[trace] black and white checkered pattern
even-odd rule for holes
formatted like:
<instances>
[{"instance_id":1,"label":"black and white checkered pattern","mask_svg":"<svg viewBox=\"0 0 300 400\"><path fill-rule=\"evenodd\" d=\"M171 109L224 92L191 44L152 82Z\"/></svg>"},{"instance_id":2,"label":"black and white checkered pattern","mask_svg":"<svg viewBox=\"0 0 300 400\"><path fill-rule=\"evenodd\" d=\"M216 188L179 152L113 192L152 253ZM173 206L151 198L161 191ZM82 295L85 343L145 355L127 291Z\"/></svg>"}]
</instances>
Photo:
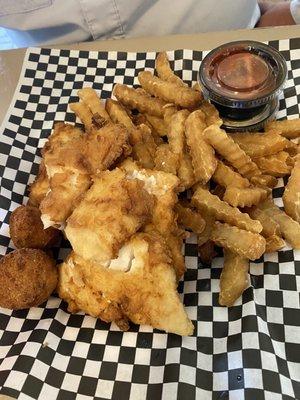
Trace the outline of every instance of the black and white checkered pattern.
<instances>
[{"instance_id":1,"label":"black and white checkered pattern","mask_svg":"<svg viewBox=\"0 0 300 400\"><path fill-rule=\"evenodd\" d=\"M24 400L31 399L123 399L202 399L259 400L300 399L300 319L299 302L300 276L300 252L287 248L277 253L265 255L261 260L251 263L251 285L234 307L228 309L218 305L219 280L222 263L221 257L215 259L211 268L203 267L198 260L195 238L187 239L184 252L187 268L184 280L179 286L187 311L197 328L193 337L182 337L163 333L146 326L132 326L130 332L123 333L113 324L109 325L88 316L68 314L64 303L52 296L44 306L23 311L1 310L0 321L0 393ZM137 84L137 74L141 70L154 68L155 53L94 52L35 48L28 50L21 77L12 105L1 129L1 213L0 250L2 255L14 248L8 233L9 214L19 205L26 202L26 186L35 178L40 160L39 152L51 130L54 121L75 121L75 116L66 109L69 103L77 100L76 91L83 86L93 86L103 98L109 97L114 83ZM300 39L271 42L286 57L289 71L287 84L280 102L279 118L299 117L300 75ZM195 82L203 54L197 51L180 50L169 53L174 68L188 83ZM272 192L278 205L282 205L283 182ZM63 260L68 250L63 242L58 257Z\"/></svg>"}]
</instances>

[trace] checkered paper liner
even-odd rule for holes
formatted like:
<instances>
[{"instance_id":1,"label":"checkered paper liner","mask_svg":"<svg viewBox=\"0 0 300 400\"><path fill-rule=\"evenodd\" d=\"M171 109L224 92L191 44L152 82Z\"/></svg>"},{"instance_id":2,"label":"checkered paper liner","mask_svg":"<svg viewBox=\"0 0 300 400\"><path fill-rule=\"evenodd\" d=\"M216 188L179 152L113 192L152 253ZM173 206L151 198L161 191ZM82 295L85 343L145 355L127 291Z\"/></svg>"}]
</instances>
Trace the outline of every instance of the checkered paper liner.
<instances>
[{"instance_id":1,"label":"checkered paper liner","mask_svg":"<svg viewBox=\"0 0 300 400\"><path fill-rule=\"evenodd\" d=\"M223 259L217 256L210 269L198 261L196 240L193 236L186 241L184 249L187 272L178 287L187 311L195 326L194 337L182 337L164 333L147 326L132 325L129 332L121 333L114 323L109 325L84 314L69 315L65 304L54 296L40 307L20 311L0 310L0 393L21 399L123 399L202 399L267 399L300 399L300 321L299 302L300 276L300 252L287 247L277 253L267 254L250 265L251 285L233 307L228 308L218 306L219 279ZM40 162L40 151L52 129L54 120L75 123L75 115L68 110L68 104L77 100L77 90L84 86L93 86L103 98L110 97L114 83L137 85L137 74L141 70L154 68L156 53L102 52L31 48L27 52L16 93L0 132L1 206L0 250L3 255L14 248L9 236L9 216L14 209L27 201L26 188L34 179ZM300 69L300 38L270 42L286 57L288 68L288 79L280 104L279 118L299 117ZM196 83L199 67L204 53L190 50L169 51L173 69L188 83ZM276 203L282 207L283 180L272 192ZM58 259L64 259L68 251L68 244L63 242L55 254Z\"/></svg>"}]
</instances>

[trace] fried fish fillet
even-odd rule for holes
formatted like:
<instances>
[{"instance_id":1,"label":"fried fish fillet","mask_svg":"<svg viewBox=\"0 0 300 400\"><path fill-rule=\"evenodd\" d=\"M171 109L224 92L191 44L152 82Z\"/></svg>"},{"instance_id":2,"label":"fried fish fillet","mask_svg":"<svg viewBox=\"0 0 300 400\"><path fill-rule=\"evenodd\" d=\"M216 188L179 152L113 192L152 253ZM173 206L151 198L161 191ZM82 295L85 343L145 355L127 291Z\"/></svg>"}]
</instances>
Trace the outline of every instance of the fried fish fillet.
<instances>
[{"instance_id":1,"label":"fried fish fillet","mask_svg":"<svg viewBox=\"0 0 300 400\"><path fill-rule=\"evenodd\" d=\"M90 189L86 192L81 202L75 209L67 221L65 232L71 244L74 251L80 256L85 259L101 263L116 257L121 246L143 225L150 220L153 206L153 198L144 188L144 183L137 179L127 179L124 171L117 168L111 171L105 171L93 177L93 184Z\"/></svg>"},{"instance_id":2,"label":"fried fish fillet","mask_svg":"<svg viewBox=\"0 0 300 400\"><path fill-rule=\"evenodd\" d=\"M40 205L41 217L45 228L53 225L59 227L64 226L64 222L71 213L81 195L87 190L90 185L90 178L86 159L82 152L83 132L79 129L69 124L57 123L54 128L54 130L44 147L42 152L49 182L49 190Z\"/></svg>"},{"instance_id":3,"label":"fried fish fillet","mask_svg":"<svg viewBox=\"0 0 300 400\"><path fill-rule=\"evenodd\" d=\"M99 129L92 129L84 137L82 150L88 164L89 173L94 174L100 171L108 169L121 155L127 156L131 153L131 148L129 144L129 134L127 130L123 125L119 124L108 123Z\"/></svg>"},{"instance_id":4,"label":"fried fish fillet","mask_svg":"<svg viewBox=\"0 0 300 400\"><path fill-rule=\"evenodd\" d=\"M44 161L42 160L39 166L39 170L35 180L34 181L30 186L29 191L29 200L28 204L35 207L39 207L40 204L42 200L43 200L50 189L50 183L47 174L45 166Z\"/></svg>"},{"instance_id":5,"label":"fried fish fillet","mask_svg":"<svg viewBox=\"0 0 300 400\"><path fill-rule=\"evenodd\" d=\"M124 152L127 156L130 147L128 144L128 134L124 126L108 123L100 129L92 129L86 135L79 129L70 124L55 124L54 130L45 146L43 150L43 156L49 182L49 190L40 205L42 216L42 220L46 228L52 225L59 226L64 226L66 220L70 215L78 203L81 197L91 185L91 180L90 175L102 170L109 168Z\"/></svg>"},{"instance_id":6,"label":"fried fish fillet","mask_svg":"<svg viewBox=\"0 0 300 400\"><path fill-rule=\"evenodd\" d=\"M185 271L185 265L182 253L182 245L183 243L182 232L178 227L176 214L174 208L178 200L177 196L177 192L180 185L180 181L175 175L165 172L145 169L141 169L136 163L129 159L127 159L122 163L121 168L125 170L129 178L135 178L141 180L145 183L145 189L154 195L156 201L153 208L151 222L145 227L145 231L150 232L157 231L163 236L169 248L172 255L174 268L178 279L182 276Z\"/></svg>"},{"instance_id":7,"label":"fried fish fillet","mask_svg":"<svg viewBox=\"0 0 300 400\"><path fill-rule=\"evenodd\" d=\"M108 322L115 321L122 330L128 330L128 319L137 324L148 324L155 328L180 335L191 335L194 328L184 309L176 289L177 284L175 273L172 267L169 252L162 238L156 234L136 233L122 249L119 254L119 258L112 260L105 266L84 260L73 252L59 268L59 277L58 292L60 297L69 303L69 311L74 312L81 310L93 316Z\"/></svg>"}]
</instances>

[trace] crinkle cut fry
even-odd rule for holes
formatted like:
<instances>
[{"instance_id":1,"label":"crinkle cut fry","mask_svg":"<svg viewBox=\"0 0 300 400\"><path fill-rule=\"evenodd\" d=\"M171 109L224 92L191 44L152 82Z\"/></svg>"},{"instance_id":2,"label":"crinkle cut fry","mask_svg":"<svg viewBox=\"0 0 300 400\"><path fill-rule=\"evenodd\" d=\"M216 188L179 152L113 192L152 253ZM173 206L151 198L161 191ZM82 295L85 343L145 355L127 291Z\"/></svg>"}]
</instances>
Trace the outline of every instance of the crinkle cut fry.
<instances>
[{"instance_id":1,"label":"crinkle cut fry","mask_svg":"<svg viewBox=\"0 0 300 400\"><path fill-rule=\"evenodd\" d=\"M280 236L274 235L266 238L266 248L265 252L268 253L274 252L279 250L283 248L285 246L285 242Z\"/></svg>"},{"instance_id":2,"label":"crinkle cut fry","mask_svg":"<svg viewBox=\"0 0 300 400\"><path fill-rule=\"evenodd\" d=\"M207 126L214 124L221 126L223 123L222 119L220 118L219 113L215 106L206 100L204 100L201 104L199 108L205 115L205 121Z\"/></svg>"},{"instance_id":3,"label":"crinkle cut fry","mask_svg":"<svg viewBox=\"0 0 300 400\"><path fill-rule=\"evenodd\" d=\"M145 114L145 116L147 120L150 124L156 133L160 136L162 136L162 137L167 135L167 127L165 122L163 118L160 118L149 114Z\"/></svg>"},{"instance_id":4,"label":"crinkle cut fry","mask_svg":"<svg viewBox=\"0 0 300 400\"><path fill-rule=\"evenodd\" d=\"M203 134L205 138L221 156L225 158L240 174L248 179L261 174L261 173L257 166L251 159L228 134L217 125L212 125L204 130Z\"/></svg>"},{"instance_id":5,"label":"crinkle cut fry","mask_svg":"<svg viewBox=\"0 0 300 400\"><path fill-rule=\"evenodd\" d=\"M172 82L180 86L186 86L184 82L174 73L170 66L170 63L166 52L160 52L157 57L156 60L156 69L158 77L163 80L167 81Z\"/></svg>"},{"instance_id":6,"label":"crinkle cut fry","mask_svg":"<svg viewBox=\"0 0 300 400\"><path fill-rule=\"evenodd\" d=\"M82 101L90 110L93 115L97 114L106 121L109 121L110 119L95 90L87 87L82 89L78 90L78 95L79 97Z\"/></svg>"},{"instance_id":7,"label":"crinkle cut fry","mask_svg":"<svg viewBox=\"0 0 300 400\"><path fill-rule=\"evenodd\" d=\"M274 188L277 184L278 181L276 177L270 175L266 175L262 174L260 175L256 175L250 178L251 183L255 186L261 187L265 189L268 188Z\"/></svg>"},{"instance_id":8,"label":"crinkle cut fry","mask_svg":"<svg viewBox=\"0 0 300 400\"><path fill-rule=\"evenodd\" d=\"M296 138L300 136L300 119L296 117L296 119L289 120L275 121L268 122L265 128L266 131L273 129L276 129L280 131L282 136L286 137L287 138L292 139Z\"/></svg>"},{"instance_id":9,"label":"crinkle cut fry","mask_svg":"<svg viewBox=\"0 0 300 400\"><path fill-rule=\"evenodd\" d=\"M178 202L175 207L175 210L178 216L178 223L182 225L186 229L191 229L193 233L200 234L204 229L206 224L200 213L187 206L186 206L180 202Z\"/></svg>"},{"instance_id":10,"label":"crinkle cut fry","mask_svg":"<svg viewBox=\"0 0 300 400\"><path fill-rule=\"evenodd\" d=\"M286 175L291 173L292 166L291 165L293 160L288 153L284 151L281 151L276 154L268 156L263 157L253 158L253 160L264 175L265 174L270 175L276 177L282 177Z\"/></svg>"},{"instance_id":11,"label":"crinkle cut fry","mask_svg":"<svg viewBox=\"0 0 300 400\"><path fill-rule=\"evenodd\" d=\"M296 249L300 249L300 224L287 215L284 211L280 210L274 203L271 199L268 199L258 205L258 207L264 211L274 220L278 223L282 235L286 240L286 241L290 243L292 247Z\"/></svg>"},{"instance_id":12,"label":"crinkle cut fry","mask_svg":"<svg viewBox=\"0 0 300 400\"><path fill-rule=\"evenodd\" d=\"M254 206L255 207L248 208L243 211L248 213L252 219L260 221L262 225L263 229L261 233L264 237L278 236L280 235L280 231L278 223L273 220L265 211L259 208Z\"/></svg>"},{"instance_id":13,"label":"crinkle cut fry","mask_svg":"<svg viewBox=\"0 0 300 400\"><path fill-rule=\"evenodd\" d=\"M290 146L289 140L280 135L280 131L273 130L265 133L234 133L229 136L252 158L259 157L268 156L279 152Z\"/></svg>"},{"instance_id":14,"label":"crinkle cut fry","mask_svg":"<svg viewBox=\"0 0 300 400\"><path fill-rule=\"evenodd\" d=\"M203 231L201 233L197 234L197 242L198 248L202 246L211 239L211 232L215 221L215 217L212 214L208 213L203 213L202 216L205 222L205 226Z\"/></svg>"},{"instance_id":15,"label":"crinkle cut fry","mask_svg":"<svg viewBox=\"0 0 300 400\"><path fill-rule=\"evenodd\" d=\"M296 160L287 184L282 198L284 204L285 212L296 221L300 224L300 154L296 156Z\"/></svg>"},{"instance_id":16,"label":"crinkle cut fry","mask_svg":"<svg viewBox=\"0 0 300 400\"><path fill-rule=\"evenodd\" d=\"M191 156L194 170L195 178L196 182L200 181L204 183L208 182L214 173L217 166L217 160L215 157L214 149L210 144L206 142L204 138L203 133L206 127L205 118L204 113L200 110L196 110L189 115L186 120L185 127L185 131L187 143Z\"/></svg>"},{"instance_id":17,"label":"crinkle cut fry","mask_svg":"<svg viewBox=\"0 0 300 400\"><path fill-rule=\"evenodd\" d=\"M114 87L113 93L116 97L120 103L131 109L137 109L139 112L144 113L158 117L163 118L164 114L164 106L166 103L160 99L153 98L135 89L122 84L116 84Z\"/></svg>"},{"instance_id":18,"label":"crinkle cut fry","mask_svg":"<svg viewBox=\"0 0 300 400\"><path fill-rule=\"evenodd\" d=\"M248 214L242 212L237 208L231 206L225 202L220 200L218 197L212 194L206 189L198 188L194 194L192 198L192 204L198 209L204 212L208 212L214 215L216 219L230 224L235 225L241 229L245 229L259 234L262 230L262 226L260 222L255 220L251 219Z\"/></svg>"},{"instance_id":19,"label":"crinkle cut fry","mask_svg":"<svg viewBox=\"0 0 300 400\"><path fill-rule=\"evenodd\" d=\"M107 99L105 104L105 108L109 116L114 123L121 123L129 130L136 128L131 119L122 105L116 101L112 99Z\"/></svg>"},{"instance_id":20,"label":"crinkle cut fry","mask_svg":"<svg viewBox=\"0 0 300 400\"><path fill-rule=\"evenodd\" d=\"M157 147L154 160L155 165L155 169L170 173L176 175L177 171L177 162L178 160L177 155L172 152L168 143L163 143Z\"/></svg>"},{"instance_id":21,"label":"crinkle cut fry","mask_svg":"<svg viewBox=\"0 0 300 400\"><path fill-rule=\"evenodd\" d=\"M267 198L268 194L267 190L258 187L246 188L238 188L231 186L226 189L223 199L225 201L229 204L235 207L248 207L259 204L263 199Z\"/></svg>"},{"instance_id":22,"label":"crinkle cut fry","mask_svg":"<svg viewBox=\"0 0 300 400\"><path fill-rule=\"evenodd\" d=\"M84 126L86 131L88 131L93 128L93 115L87 106L82 102L78 102L76 103L70 103L69 106L70 108L81 121L82 122Z\"/></svg>"},{"instance_id":23,"label":"crinkle cut fry","mask_svg":"<svg viewBox=\"0 0 300 400\"><path fill-rule=\"evenodd\" d=\"M222 161L218 160L217 167L211 179L220 185L226 188L230 186L232 186L242 188L246 188L250 186L250 183L248 179L243 177L237 172L235 171L230 167L224 164Z\"/></svg>"},{"instance_id":24,"label":"crinkle cut fry","mask_svg":"<svg viewBox=\"0 0 300 400\"><path fill-rule=\"evenodd\" d=\"M143 71L139 73L138 78L141 85L144 89L152 95L161 99L167 102L176 104L178 106L185 108L193 108L199 105L202 99L202 96L200 92L195 91L188 87L180 86L178 84L161 80L160 78L153 76L150 71Z\"/></svg>"},{"instance_id":25,"label":"crinkle cut fry","mask_svg":"<svg viewBox=\"0 0 300 400\"><path fill-rule=\"evenodd\" d=\"M241 296L244 291L248 286L249 282L249 277L248 273L249 267L249 260L246 258L236 254L227 249L224 249L224 263L220 279L220 284L219 303L220 305L229 307L233 305L236 300Z\"/></svg>"},{"instance_id":26,"label":"crinkle cut fry","mask_svg":"<svg viewBox=\"0 0 300 400\"><path fill-rule=\"evenodd\" d=\"M170 118L168 126L167 132L169 143L170 148L173 154L177 156L176 165L176 172L178 177L180 178L182 189L185 190L193 185L195 182L194 172L191 158L187 150L186 140L185 133L185 123L189 113L187 110L182 110L173 114Z\"/></svg>"},{"instance_id":27,"label":"crinkle cut fry","mask_svg":"<svg viewBox=\"0 0 300 400\"><path fill-rule=\"evenodd\" d=\"M257 233L250 232L225 223L215 222L211 235L211 240L215 242L217 245L227 249L243 257L247 258L251 260L255 260L261 257L265 251L266 246L266 242L265 238Z\"/></svg>"}]
</instances>

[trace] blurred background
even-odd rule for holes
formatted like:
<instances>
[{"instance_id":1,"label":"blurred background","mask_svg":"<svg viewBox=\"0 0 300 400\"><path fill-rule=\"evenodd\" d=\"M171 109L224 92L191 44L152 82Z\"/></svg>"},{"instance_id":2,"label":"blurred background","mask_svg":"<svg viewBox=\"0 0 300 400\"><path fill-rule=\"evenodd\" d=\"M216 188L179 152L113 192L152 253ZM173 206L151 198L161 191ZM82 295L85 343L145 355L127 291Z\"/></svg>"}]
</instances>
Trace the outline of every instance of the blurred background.
<instances>
[{"instance_id":1,"label":"blurred background","mask_svg":"<svg viewBox=\"0 0 300 400\"><path fill-rule=\"evenodd\" d=\"M11 49L19 47L21 47L15 43L12 36L7 33L10 32L5 29L5 28L0 26L0 50ZM273 4L287 2L291 1L289 0L259 0L260 5L264 3L267 5L268 4L275 3ZM0 1L0 8L2 8L1 5L1 0ZM237 2L240 0L236 0ZM25 35L24 33L24 37L26 37ZM30 45L30 43L27 44ZM26 45L26 40L25 43Z\"/></svg>"}]
</instances>

